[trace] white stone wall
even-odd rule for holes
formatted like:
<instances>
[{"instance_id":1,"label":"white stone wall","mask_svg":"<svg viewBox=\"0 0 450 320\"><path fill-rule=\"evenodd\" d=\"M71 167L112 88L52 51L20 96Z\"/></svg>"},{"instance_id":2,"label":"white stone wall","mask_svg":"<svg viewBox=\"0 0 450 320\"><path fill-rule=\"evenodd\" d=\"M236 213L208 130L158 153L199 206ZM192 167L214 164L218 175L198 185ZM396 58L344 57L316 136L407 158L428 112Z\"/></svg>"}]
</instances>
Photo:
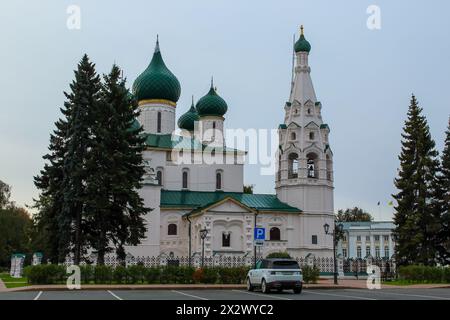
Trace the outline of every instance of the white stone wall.
<instances>
[{"instance_id":1,"label":"white stone wall","mask_svg":"<svg viewBox=\"0 0 450 320\"><path fill-rule=\"evenodd\" d=\"M139 123L143 126L145 132L155 134L171 134L175 129L175 113L176 107L168 104L158 103L149 103L140 106L141 113L138 118ZM161 111L161 132L157 133L157 113Z\"/></svg>"}]
</instances>

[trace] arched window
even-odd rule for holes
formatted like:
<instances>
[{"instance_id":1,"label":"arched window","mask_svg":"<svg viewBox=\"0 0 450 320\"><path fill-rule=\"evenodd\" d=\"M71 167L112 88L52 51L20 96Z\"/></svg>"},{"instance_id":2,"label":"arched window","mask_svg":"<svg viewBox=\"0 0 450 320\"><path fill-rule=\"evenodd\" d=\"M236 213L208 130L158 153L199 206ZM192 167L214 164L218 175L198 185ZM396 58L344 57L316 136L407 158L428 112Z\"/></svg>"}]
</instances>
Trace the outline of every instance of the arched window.
<instances>
[{"instance_id":1,"label":"arched window","mask_svg":"<svg viewBox=\"0 0 450 320\"><path fill-rule=\"evenodd\" d=\"M222 172L218 171L217 173L216 171L216 188L217 190L221 190L222 188Z\"/></svg>"},{"instance_id":2,"label":"arched window","mask_svg":"<svg viewBox=\"0 0 450 320\"><path fill-rule=\"evenodd\" d=\"M177 235L177 225L173 223L172 223L168 225L168 235Z\"/></svg>"},{"instance_id":3,"label":"arched window","mask_svg":"<svg viewBox=\"0 0 450 320\"><path fill-rule=\"evenodd\" d=\"M309 153L307 156L307 174L308 178L318 178L319 169L318 164L318 158L317 154L313 153Z\"/></svg>"},{"instance_id":4,"label":"arched window","mask_svg":"<svg viewBox=\"0 0 450 320\"><path fill-rule=\"evenodd\" d=\"M332 161L330 156L328 155L326 155L326 164L327 176L327 180L331 181L332 179Z\"/></svg>"},{"instance_id":5,"label":"arched window","mask_svg":"<svg viewBox=\"0 0 450 320\"><path fill-rule=\"evenodd\" d=\"M185 169L182 173L182 187L183 189L187 189L188 187L188 171L186 170Z\"/></svg>"},{"instance_id":6,"label":"arched window","mask_svg":"<svg viewBox=\"0 0 450 320\"><path fill-rule=\"evenodd\" d=\"M161 129L162 115L160 111L158 111L157 114L157 133L161 133Z\"/></svg>"},{"instance_id":7,"label":"arched window","mask_svg":"<svg viewBox=\"0 0 450 320\"><path fill-rule=\"evenodd\" d=\"M291 134L291 140L296 140L296 134L297 133L293 132Z\"/></svg>"},{"instance_id":8,"label":"arched window","mask_svg":"<svg viewBox=\"0 0 450 320\"><path fill-rule=\"evenodd\" d=\"M160 186L162 186L163 177L162 170L160 169L158 170L157 171L156 176L157 184Z\"/></svg>"},{"instance_id":9,"label":"arched window","mask_svg":"<svg viewBox=\"0 0 450 320\"><path fill-rule=\"evenodd\" d=\"M216 123L217 122L213 121L212 126L213 129L216 129Z\"/></svg>"},{"instance_id":10,"label":"arched window","mask_svg":"<svg viewBox=\"0 0 450 320\"><path fill-rule=\"evenodd\" d=\"M288 158L289 161L288 174L289 179L296 178L298 177L298 155L295 153L291 153Z\"/></svg>"},{"instance_id":11,"label":"arched window","mask_svg":"<svg viewBox=\"0 0 450 320\"><path fill-rule=\"evenodd\" d=\"M231 243L231 233L229 232L223 232L222 235L222 247L230 247Z\"/></svg>"},{"instance_id":12,"label":"arched window","mask_svg":"<svg viewBox=\"0 0 450 320\"><path fill-rule=\"evenodd\" d=\"M310 115L311 114L311 110L309 107L307 110L307 114Z\"/></svg>"},{"instance_id":13,"label":"arched window","mask_svg":"<svg viewBox=\"0 0 450 320\"><path fill-rule=\"evenodd\" d=\"M272 227L270 230L270 240L274 241L278 241L281 240L281 236L280 229L276 227Z\"/></svg>"},{"instance_id":14,"label":"arched window","mask_svg":"<svg viewBox=\"0 0 450 320\"><path fill-rule=\"evenodd\" d=\"M314 132L311 131L309 134L309 138L310 140L314 140L315 136Z\"/></svg>"}]
</instances>

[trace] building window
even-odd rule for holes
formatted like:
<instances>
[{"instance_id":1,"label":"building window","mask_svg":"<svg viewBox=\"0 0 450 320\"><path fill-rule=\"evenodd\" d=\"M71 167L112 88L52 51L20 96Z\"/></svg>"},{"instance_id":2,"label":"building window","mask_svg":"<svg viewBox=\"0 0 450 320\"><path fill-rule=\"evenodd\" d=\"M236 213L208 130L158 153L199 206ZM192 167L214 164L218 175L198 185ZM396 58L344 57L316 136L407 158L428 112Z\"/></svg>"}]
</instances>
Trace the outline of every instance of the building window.
<instances>
[{"instance_id":1,"label":"building window","mask_svg":"<svg viewBox=\"0 0 450 320\"><path fill-rule=\"evenodd\" d=\"M318 240L317 235L312 235L312 244L317 245L318 244Z\"/></svg>"},{"instance_id":2,"label":"building window","mask_svg":"<svg viewBox=\"0 0 450 320\"><path fill-rule=\"evenodd\" d=\"M377 246L375 249L375 254L376 258L380 258L380 247Z\"/></svg>"},{"instance_id":3,"label":"building window","mask_svg":"<svg viewBox=\"0 0 450 320\"><path fill-rule=\"evenodd\" d=\"M163 180L162 170L157 170L156 176L157 184L160 186L162 186L162 178Z\"/></svg>"},{"instance_id":4,"label":"building window","mask_svg":"<svg viewBox=\"0 0 450 320\"><path fill-rule=\"evenodd\" d=\"M347 258L347 250L348 249L344 248L342 250L343 257L346 258Z\"/></svg>"},{"instance_id":5,"label":"building window","mask_svg":"<svg viewBox=\"0 0 450 320\"><path fill-rule=\"evenodd\" d=\"M309 153L307 156L307 174L308 178L318 178L318 158L317 154L313 153Z\"/></svg>"},{"instance_id":6,"label":"building window","mask_svg":"<svg viewBox=\"0 0 450 320\"><path fill-rule=\"evenodd\" d=\"M371 255L371 250L370 246L366 246L366 257Z\"/></svg>"},{"instance_id":7,"label":"building window","mask_svg":"<svg viewBox=\"0 0 450 320\"><path fill-rule=\"evenodd\" d=\"M370 242L370 236L366 236L366 242Z\"/></svg>"},{"instance_id":8,"label":"building window","mask_svg":"<svg viewBox=\"0 0 450 320\"><path fill-rule=\"evenodd\" d=\"M384 241L387 242L389 242L389 235L385 235L384 237Z\"/></svg>"},{"instance_id":9,"label":"building window","mask_svg":"<svg viewBox=\"0 0 450 320\"><path fill-rule=\"evenodd\" d=\"M361 236L357 236L357 239L356 239L359 243L361 240Z\"/></svg>"},{"instance_id":10,"label":"building window","mask_svg":"<svg viewBox=\"0 0 450 320\"><path fill-rule=\"evenodd\" d=\"M161 129L162 115L160 111L158 111L157 114L157 133L161 133Z\"/></svg>"},{"instance_id":11,"label":"building window","mask_svg":"<svg viewBox=\"0 0 450 320\"><path fill-rule=\"evenodd\" d=\"M307 114L310 115L311 114L311 110L309 107L307 110Z\"/></svg>"},{"instance_id":12,"label":"building window","mask_svg":"<svg viewBox=\"0 0 450 320\"><path fill-rule=\"evenodd\" d=\"M270 229L270 240L274 241L278 241L281 240L281 236L280 229L276 227L274 227Z\"/></svg>"},{"instance_id":13,"label":"building window","mask_svg":"<svg viewBox=\"0 0 450 320\"><path fill-rule=\"evenodd\" d=\"M357 249L357 258L360 258L358 259L362 258L362 251L360 246L358 246Z\"/></svg>"},{"instance_id":14,"label":"building window","mask_svg":"<svg viewBox=\"0 0 450 320\"><path fill-rule=\"evenodd\" d=\"M379 240L380 242L380 236L379 235L375 235L374 238L374 240L378 242Z\"/></svg>"},{"instance_id":15,"label":"building window","mask_svg":"<svg viewBox=\"0 0 450 320\"><path fill-rule=\"evenodd\" d=\"M331 181L332 179L332 161L329 155L326 155L326 164L327 176L327 180Z\"/></svg>"},{"instance_id":16,"label":"building window","mask_svg":"<svg viewBox=\"0 0 450 320\"><path fill-rule=\"evenodd\" d=\"M186 170L182 172L182 187L183 189L187 189L188 187L188 171Z\"/></svg>"},{"instance_id":17,"label":"building window","mask_svg":"<svg viewBox=\"0 0 450 320\"><path fill-rule=\"evenodd\" d=\"M289 162L288 171L288 175L289 179L297 178L298 176L298 155L295 153L291 153L288 158Z\"/></svg>"},{"instance_id":18,"label":"building window","mask_svg":"<svg viewBox=\"0 0 450 320\"><path fill-rule=\"evenodd\" d=\"M309 138L310 140L314 140L315 137L314 132L310 132L309 134Z\"/></svg>"},{"instance_id":19,"label":"building window","mask_svg":"<svg viewBox=\"0 0 450 320\"><path fill-rule=\"evenodd\" d=\"M222 188L222 173L220 172L216 172L216 190L221 190Z\"/></svg>"},{"instance_id":20,"label":"building window","mask_svg":"<svg viewBox=\"0 0 450 320\"><path fill-rule=\"evenodd\" d=\"M214 120L212 123L212 128L215 129L216 129L216 123Z\"/></svg>"},{"instance_id":21,"label":"building window","mask_svg":"<svg viewBox=\"0 0 450 320\"><path fill-rule=\"evenodd\" d=\"M347 237L345 234L342 239L343 239L343 242L347 242Z\"/></svg>"},{"instance_id":22,"label":"building window","mask_svg":"<svg viewBox=\"0 0 450 320\"><path fill-rule=\"evenodd\" d=\"M291 140L296 140L296 134L297 133L293 132L291 134Z\"/></svg>"},{"instance_id":23,"label":"building window","mask_svg":"<svg viewBox=\"0 0 450 320\"><path fill-rule=\"evenodd\" d=\"M166 160L167 162L171 162L172 160L172 153L171 151L167 151L166 154Z\"/></svg>"},{"instance_id":24,"label":"building window","mask_svg":"<svg viewBox=\"0 0 450 320\"><path fill-rule=\"evenodd\" d=\"M177 225L172 223L168 225L168 235L177 235Z\"/></svg>"},{"instance_id":25,"label":"building window","mask_svg":"<svg viewBox=\"0 0 450 320\"><path fill-rule=\"evenodd\" d=\"M222 235L222 247L230 247L230 232L223 232Z\"/></svg>"},{"instance_id":26,"label":"building window","mask_svg":"<svg viewBox=\"0 0 450 320\"><path fill-rule=\"evenodd\" d=\"M384 248L384 254L385 258L389 258L390 254L388 245L387 247L386 245Z\"/></svg>"}]
</instances>

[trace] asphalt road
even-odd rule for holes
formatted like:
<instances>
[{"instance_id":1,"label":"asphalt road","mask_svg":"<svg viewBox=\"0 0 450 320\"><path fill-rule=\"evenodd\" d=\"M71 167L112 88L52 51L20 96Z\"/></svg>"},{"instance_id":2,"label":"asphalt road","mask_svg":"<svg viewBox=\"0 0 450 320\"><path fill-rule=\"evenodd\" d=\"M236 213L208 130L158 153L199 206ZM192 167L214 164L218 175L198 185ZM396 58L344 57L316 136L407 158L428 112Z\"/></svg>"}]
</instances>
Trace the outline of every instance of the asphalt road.
<instances>
[{"instance_id":1,"label":"asphalt road","mask_svg":"<svg viewBox=\"0 0 450 320\"><path fill-rule=\"evenodd\" d=\"M374 290L352 289L316 289L314 290L303 290L302 294L296 294L289 292L264 294L258 291L252 292L248 292L244 290L135 290L85 291L81 290L67 291L53 291L5 292L0 293L0 300L450 300L450 289L388 289Z\"/></svg>"}]
</instances>

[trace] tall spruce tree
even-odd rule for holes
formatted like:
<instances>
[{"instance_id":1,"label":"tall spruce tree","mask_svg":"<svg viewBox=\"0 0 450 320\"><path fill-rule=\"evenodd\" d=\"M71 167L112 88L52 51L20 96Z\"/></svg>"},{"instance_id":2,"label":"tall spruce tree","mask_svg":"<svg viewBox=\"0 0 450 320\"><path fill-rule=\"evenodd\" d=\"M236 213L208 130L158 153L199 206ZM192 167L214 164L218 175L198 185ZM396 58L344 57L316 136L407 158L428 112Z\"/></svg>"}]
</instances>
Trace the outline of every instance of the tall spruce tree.
<instances>
[{"instance_id":1,"label":"tall spruce tree","mask_svg":"<svg viewBox=\"0 0 450 320\"><path fill-rule=\"evenodd\" d=\"M69 252L73 254L75 264L80 264L82 251L86 244L84 217L85 213L87 173L85 169L88 153L91 146L91 130L93 119L93 111L99 100L99 93L101 84L100 79L95 70L95 65L89 61L88 55L84 55L75 72L75 78L70 85L71 92L64 92L67 99L62 110L63 118L56 122L56 129L50 139L49 153L43 157L48 161L45 165L39 176L35 177L35 185L42 191L35 205L39 210L37 217L38 226L47 233L51 261L63 261Z\"/></svg>"},{"instance_id":2,"label":"tall spruce tree","mask_svg":"<svg viewBox=\"0 0 450 320\"><path fill-rule=\"evenodd\" d=\"M449 118L448 130L447 128L444 149L442 153L439 172L437 176L435 189L435 198L433 203L436 217L437 215L440 220L440 229L438 233L438 242L439 262L444 265L450 265L450 120Z\"/></svg>"},{"instance_id":3,"label":"tall spruce tree","mask_svg":"<svg viewBox=\"0 0 450 320\"><path fill-rule=\"evenodd\" d=\"M398 201L395 208L394 221L396 226L394 233L396 240L396 255L399 265L418 264L432 265L436 263L437 253L437 235L439 228L439 222L432 211L433 190L439 163L436 158L438 154L435 148L435 144L430 135L429 128L416 99L413 94L404 128L401 153L399 157L400 165L398 176L395 180L395 185L399 192L392 196Z\"/></svg>"},{"instance_id":4,"label":"tall spruce tree","mask_svg":"<svg viewBox=\"0 0 450 320\"><path fill-rule=\"evenodd\" d=\"M101 91L100 102L95 109L94 122L92 129L92 147L89 153L86 169L87 173L87 216L89 235L89 244L97 252L98 264L103 264L105 255L115 247L119 260L125 260L124 245L137 245L144 236L146 230L143 216L150 210L144 207L143 201L137 192L142 186L141 182L144 171L142 154L145 146L145 137L142 128L133 126L135 118L138 114L138 106L136 101L129 93L126 87L126 80L121 78L121 71L118 66L114 65L109 75L105 75Z\"/></svg>"}]
</instances>

